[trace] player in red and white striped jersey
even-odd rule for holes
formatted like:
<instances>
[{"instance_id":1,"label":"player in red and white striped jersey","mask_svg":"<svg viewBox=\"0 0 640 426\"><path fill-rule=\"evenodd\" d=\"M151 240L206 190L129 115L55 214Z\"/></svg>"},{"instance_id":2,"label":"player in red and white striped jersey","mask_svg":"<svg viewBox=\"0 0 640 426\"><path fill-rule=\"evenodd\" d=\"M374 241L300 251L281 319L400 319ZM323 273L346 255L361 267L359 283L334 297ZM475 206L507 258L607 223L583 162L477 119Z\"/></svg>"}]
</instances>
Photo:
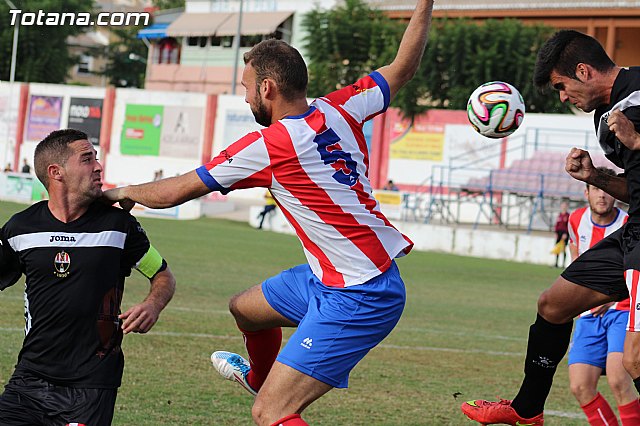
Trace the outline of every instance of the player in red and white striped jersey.
<instances>
[{"instance_id":1,"label":"player in red and white striped jersey","mask_svg":"<svg viewBox=\"0 0 640 426\"><path fill-rule=\"evenodd\" d=\"M404 308L405 290L394 259L408 253L412 246L411 241L394 228L381 212L368 179L369 156L362 128L364 122L385 111L391 100L416 72L425 48L430 25L433 0L418 0L394 61L352 84L318 99L309 106L306 99L307 79L306 65L298 51L284 42L276 40L263 41L246 53L242 81L250 107L257 122L267 128L249 134L234 143L205 165L182 176L107 191L104 196L112 201L131 200L153 208L170 207L213 191L227 192L248 187L267 187L301 240L308 263L294 267L232 298L230 309L245 338L249 359L224 351L214 352L211 358L215 368L227 379L236 381L256 396L252 411L253 420L260 425L306 426L299 415L307 406L334 387L347 387L349 371L394 328ZM281 326L298 327L281 351Z\"/></svg>"},{"instance_id":2,"label":"player in red and white striped jersey","mask_svg":"<svg viewBox=\"0 0 640 426\"><path fill-rule=\"evenodd\" d=\"M614 206L615 199L596 187L589 186L585 193L589 201L589 205L575 210L569 216L569 247L572 261L607 236L614 232L625 224L629 215L623 210ZM622 301L604 305L611 309L629 310L629 298ZM585 312L581 316L600 311L601 306ZM611 170L604 167L599 169Z\"/></svg>"},{"instance_id":3,"label":"player in red and white striped jersey","mask_svg":"<svg viewBox=\"0 0 640 426\"><path fill-rule=\"evenodd\" d=\"M627 321L629 316L629 298L619 302L611 302L582 313L576 323L568 358L570 387L591 425L618 424L616 416L608 402L597 390L598 381L602 373L606 368L608 382L617 403L623 425L634 424L634 418L640 417L640 406L635 403L637 397L631 377L625 369L622 362ZM572 261L625 224L628 217L627 213L614 206L615 198L595 186L587 185L585 195L589 204L572 212L569 219L569 243ZM598 167L601 173L615 176L616 172L605 167ZM634 412L630 420L628 415L630 410Z\"/></svg>"}]
</instances>

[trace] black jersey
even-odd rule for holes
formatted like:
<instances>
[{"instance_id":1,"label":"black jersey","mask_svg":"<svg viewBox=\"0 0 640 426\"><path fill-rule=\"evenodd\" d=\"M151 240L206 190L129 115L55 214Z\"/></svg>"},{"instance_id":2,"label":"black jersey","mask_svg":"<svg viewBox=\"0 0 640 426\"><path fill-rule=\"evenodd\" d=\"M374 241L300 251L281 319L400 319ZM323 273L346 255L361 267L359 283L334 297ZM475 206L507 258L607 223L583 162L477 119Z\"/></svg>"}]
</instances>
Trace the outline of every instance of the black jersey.
<instances>
[{"instance_id":1,"label":"black jersey","mask_svg":"<svg viewBox=\"0 0 640 426\"><path fill-rule=\"evenodd\" d=\"M2 258L0 262L0 290L13 285L24 272L26 276L25 295L25 338L18 359L17 371L25 369L51 383L64 386L91 388L115 388L120 385L125 359L121 351L122 332L118 318L125 280L135 265L150 250L150 243L144 231L135 218L123 210L94 202L83 216L69 223L64 223L56 219L49 210L47 201L42 201L13 216L2 229Z\"/></svg>"},{"instance_id":2,"label":"black jersey","mask_svg":"<svg viewBox=\"0 0 640 426\"><path fill-rule=\"evenodd\" d=\"M609 104L596 109L594 117L596 133L600 145L604 151L607 158L619 167L625 170L630 201L629 206L629 222L640 223L640 151L631 150L626 147L616 138L614 133L610 131L606 121L613 110L618 109L635 124L636 131L640 132L640 67L634 67L627 69L622 69L615 81L611 92Z\"/></svg>"}]
</instances>

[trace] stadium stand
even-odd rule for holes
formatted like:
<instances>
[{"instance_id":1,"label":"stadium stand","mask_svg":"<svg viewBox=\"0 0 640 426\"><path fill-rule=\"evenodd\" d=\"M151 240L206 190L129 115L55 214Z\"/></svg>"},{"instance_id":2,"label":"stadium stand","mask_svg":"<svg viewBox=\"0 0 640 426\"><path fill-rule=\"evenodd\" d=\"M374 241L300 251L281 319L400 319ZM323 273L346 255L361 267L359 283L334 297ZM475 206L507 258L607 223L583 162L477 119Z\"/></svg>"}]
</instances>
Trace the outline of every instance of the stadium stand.
<instances>
[{"instance_id":1,"label":"stadium stand","mask_svg":"<svg viewBox=\"0 0 640 426\"><path fill-rule=\"evenodd\" d=\"M472 177L459 184L440 185L432 184L427 199L424 215L424 222L428 223L437 218L443 223L459 223L463 209L469 210L471 205L476 205L477 213L473 224L474 228L483 223L502 226L506 228L526 228L528 232L535 228L541 230L550 229L560 202L568 201L573 209L584 202L584 183L571 178L564 170L567 151L563 150L536 150L527 158L513 160L509 167L486 170L478 170L477 177ZM601 154L592 154L593 163L597 166L605 165L619 171ZM416 216L415 205L412 209L412 215Z\"/></svg>"},{"instance_id":2,"label":"stadium stand","mask_svg":"<svg viewBox=\"0 0 640 426\"><path fill-rule=\"evenodd\" d=\"M535 195L573 199L581 199L584 189L584 184L571 178L564 170L566 153L550 151L536 151L530 159L515 160L509 167L502 169L492 169L487 177L473 178L462 188L476 192L490 192L503 191L526 195ZM607 159L594 158L595 164L603 164Z\"/></svg>"}]
</instances>

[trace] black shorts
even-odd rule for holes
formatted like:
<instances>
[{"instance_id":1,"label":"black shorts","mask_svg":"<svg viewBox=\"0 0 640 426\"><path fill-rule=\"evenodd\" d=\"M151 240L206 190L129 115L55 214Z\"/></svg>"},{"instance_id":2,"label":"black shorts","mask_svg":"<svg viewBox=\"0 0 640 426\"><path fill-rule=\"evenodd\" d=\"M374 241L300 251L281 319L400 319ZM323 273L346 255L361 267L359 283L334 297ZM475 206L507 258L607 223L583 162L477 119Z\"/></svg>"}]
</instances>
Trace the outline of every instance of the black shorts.
<instances>
[{"instance_id":1,"label":"black shorts","mask_svg":"<svg viewBox=\"0 0 640 426\"><path fill-rule=\"evenodd\" d=\"M16 372L5 387L5 391L0 397L0 426L65 426L69 424L76 424L90 426L107 426L111 425L117 393L117 389L76 388L53 385L28 373L22 372Z\"/></svg>"},{"instance_id":2,"label":"black shorts","mask_svg":"<svg viewBox=\"0 0 640 426\"><path fill-rule=\"evenodd\" d=\"M640 271L640 224L634 223L629 223L605 238L581 255L564 270L561 276L571 282L613 297L614 300L623 300L630 296L629 289L638 289L637 274L624 274L629 270ZM636 295L632 294L632 312L636 299ZM636 283L634 287L633 283L634 279Z\"/></svg>"}]
</instances>

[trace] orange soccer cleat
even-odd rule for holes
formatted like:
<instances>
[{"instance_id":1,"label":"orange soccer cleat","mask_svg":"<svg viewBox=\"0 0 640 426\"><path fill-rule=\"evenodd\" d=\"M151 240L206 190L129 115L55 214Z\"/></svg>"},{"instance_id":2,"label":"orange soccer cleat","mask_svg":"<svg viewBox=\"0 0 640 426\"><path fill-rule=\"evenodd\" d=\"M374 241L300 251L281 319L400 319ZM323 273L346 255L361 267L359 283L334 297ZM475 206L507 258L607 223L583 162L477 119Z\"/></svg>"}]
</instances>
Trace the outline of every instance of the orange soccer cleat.
<instances>
[{"instance_id":1,"label":"orange soccer cleat","mask_svg":"<svg viewBox=\"0 0 640 426\"><path fill-rule=\"evenodd\" d=\"M515 426L543 426L544 422L543 413L528 419L520 417L511 406L511 400L507 400L501 399L500 401L494 402L483 400L474 400L463 403L461 407L462 412L470 419L478 422L483 425L498 424L505 424Z\"/></svg>"}]
</instances>

